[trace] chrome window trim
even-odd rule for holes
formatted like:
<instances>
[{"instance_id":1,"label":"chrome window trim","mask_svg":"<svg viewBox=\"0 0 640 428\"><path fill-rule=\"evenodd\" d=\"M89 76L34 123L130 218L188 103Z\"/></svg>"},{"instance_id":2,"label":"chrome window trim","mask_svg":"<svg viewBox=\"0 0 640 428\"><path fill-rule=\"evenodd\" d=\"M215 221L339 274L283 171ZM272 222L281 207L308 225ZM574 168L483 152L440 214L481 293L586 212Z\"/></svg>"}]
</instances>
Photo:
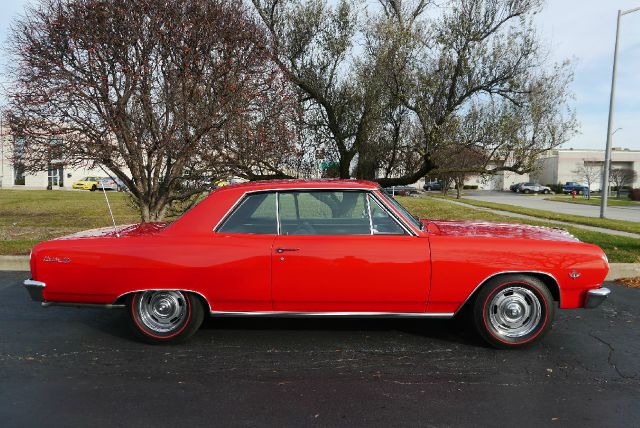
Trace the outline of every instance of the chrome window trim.
<instances>
[{"instance_id":1,"label":"chrome window trim","mask_svg":"<svg viewBox=\"0 0 640 428\"><path fill-rule=\"evenodd\" d=\"M523 270L519 271L515 270L510 270L508 271L502 271L491 274L481 281L479 283L471 292L467 297L460 305L456 310L454 314L458 313L470 299L481 286L487 281L496 276L504 274L527 274L529 273L545 275L554 281L560 290L560 284L554 276L548 272L528 270ZM559 304L560 302L561 295L559 296Z\"/></svg>"},{"instance_id":2,"label":"chrome window trim","mask_svg":"<svg viewBox=\"0 0 640 428\"><path fill-rule=\"evenodd\" d=\"M353 188L347 189L320 187L315 187L299 188L295 187L287 188L276 187L276 188L253 190L249 190L242 193L238 199L225 213L212 229L213 232L218 233L217 230L219 227L229 216L235 209L248 195L256 193L266 193L271 192L275 193L287 191L319 190L336 191L336 190L351 191L362 191L369 192L374 189L368 188Z\"/></svg>"},{"instance_id":3,"label":"chrome window trim","mask_svg":"<svg viewBox=\"0 0 640 428\"><path fill-rule=\"evenodd\" d=\"M215 233L225 233L217 231L224 223L242 204L248 197L255 193L274 193L276 196L276 211L277 231L276 235L279 235L278 203L279 196L277 191L269 190L262 190L258 191L254 191L244 192L238 199L224 215L218 223L213 227L212 231ZM272 234L262 234L265 235L274 235ZM247 233L246 235L252 235Z\"/></svg>"},{"instance_id":4,"label":"chrome window trim","mask_svg":"<svg viewBox=\"0 0 640 428\"><path fill-rule=\"evenodd\" d=\"M285 317L310 317L329 318L334 317L338 318L342 317L353 318L452 318L456 313L402 312L306 312L284 311L211 311L210 316L229 317Z\"/></svg>"},{"instance_id":5,"label":"chrome window trim","mask_svg":"<svg viewBox=\"0 0 640 428\"><path fill-rule=\"evenodd\" d=\"M379 196L376 192L372 191L370 193L375 199L381 207L385 211L410 235L414 236L418 236L418 233L411 227L407 224L405 219L390 208L384 199Z\"/></svg>"},{"instance_id":6,"label":"chrome window trim","mask_svg":"<svg viewBox=\"0 0 640 428\"><path fill-rule=\"evenodd\" d=\"M374 198L374 202L384 211L388 214L390 218L394 221L407 233L404 234L412 235L412 231L396 216L391 212L388 206L387 206L381 201L376 196L373 192L370 192L369 195ZM404 235L390 234L377 234L383 236L402 236ZM373 226L372 228L372 235L373 233Z\"/></svg>"},{"instance_id":7,"label":"chrome window trim","mask_svg":"<svg viewBox=\"0 0 640 428\"><path fill-rule=\"evenodd\" d=\"M365 196L369 220L370 232L371 235L374 235L373 223L372 218L371 211L370 196L370 192L367 192L366 196Z\"/></svg>"},{"instance_id":8,"label":"chrome window trim","mask_svg":"<svg viewBox=\"0 0 640 428\"><path fill-rule=\"evenodd\" d=\"M276 235L280 236L281 234L281 225L279 209L280 209L280 201L279 203L280 196L280 192L276 190L275 195L276 203L275 201L276 217Z\"/></svg>"},{"instance_id":9,"label":"chrome window trim","mask_svg":"<svg viewBox=\"0 0 640 428\"><path fill-rule=\"evenodd\" d=\"M211 230L215 233L221 233L217 230L230 216L245 198L254 193L276 193L276 199L277 236L281 236L281 231L279 211L279 194L283 192L324 191L334 191L349 192L356 191L365 193L365 196L369 195L375 199L384 211L385 211L411 236L418 236L418 232L406 224L407 221L390 209L384 200L377 195L375 191L380 191L380 188L337 188L317 187L301 188L294 187L290 188L280 188L253 190L243 192L238 199L227 211ZM340 235L343 236L365 236L363 235Z\"/></svg>"},{"instance_id":10,"label":"chrome window trim","mask_svg":"<svg viewBox=\"0 0 640 428\"><path fill-rule=\"evenodd\" d=\"M424 227L420 228L414 228L412 223L407 220L400 212L396 212L395 208L392 208L384 196L385 193L383 189L379 188L374 190L378 192L372 192L381 203L386 207L394 214L397 219L413 232L413 234L417 236L425 230ZM396 201L400 206L401 205L396 199ZM394 199L395 201L395 196L391 195ZM417 218L416 221L420 222Z\"/></svg>"}]
</instances>

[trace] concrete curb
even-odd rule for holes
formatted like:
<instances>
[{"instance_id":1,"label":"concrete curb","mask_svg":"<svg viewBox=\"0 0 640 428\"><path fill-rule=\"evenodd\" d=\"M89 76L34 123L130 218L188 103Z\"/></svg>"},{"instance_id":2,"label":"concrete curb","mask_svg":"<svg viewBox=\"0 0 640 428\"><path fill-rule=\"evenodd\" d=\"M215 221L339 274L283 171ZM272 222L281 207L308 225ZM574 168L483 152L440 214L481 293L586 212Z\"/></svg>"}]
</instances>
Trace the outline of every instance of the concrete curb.
<instances>
[{"instance_id":1,"label":"concrete curb","mask_svg":"<svg viewBox=\"0 0 640 428\"><path fill-rule=\"evenodd\" d=\"M0 271L30 271L29 260L29 256L15 256L5 255L0 257Z\"/></svg>"},{"instance_id":2,"label":"concrete curb","mask_svg":"<svg viewBox=\"0 0 640 428\"><path fill-rule=\"evenodd\" d=\"M607 276L606 280L610 281L621 278L630 277L640 277L640 263L611 263L609 273ZM29 256L0 256L0 271L30 271L29 262Z\"/></svg>"}]
</instances>

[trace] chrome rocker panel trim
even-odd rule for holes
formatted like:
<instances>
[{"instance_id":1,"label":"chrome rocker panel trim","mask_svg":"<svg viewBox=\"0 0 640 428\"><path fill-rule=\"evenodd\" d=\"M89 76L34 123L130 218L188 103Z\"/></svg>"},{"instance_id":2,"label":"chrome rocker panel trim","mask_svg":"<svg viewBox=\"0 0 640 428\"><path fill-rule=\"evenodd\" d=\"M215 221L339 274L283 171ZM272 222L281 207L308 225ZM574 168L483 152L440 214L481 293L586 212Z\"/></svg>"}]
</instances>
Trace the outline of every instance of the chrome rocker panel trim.
<instances>
[{"instance_id":1,"label":"chrome rocker panel trim","mask_svg":"<svg viewBox=\"0 0 640 428\"><path fill-rule=\"evenodd\" d=\"M42 307L58 306L67 307L90 308L107 309L120 309L125 308L125 304L101 304L83 303L65 302L61 302L43 301L41 304Z\"/></svg>"},{"instance_id":2,"label":"chrome rocker panel trim","mask_svg":"<svg viewBox=\"0 0 640 428\"><path fill-rule=\"evenodd\" d=\"M299 312L277 311L257 311L253 312L249 311L245 312L237 311L211 311L210 314L215 317L280 317L285 318L294 317L343 318L435 318L452 318L454 313L408 313L384 312Z\"/></svg>"},{"instance_id":3,"label":"chrome rocker panel trim","mask_svg":"<svg viewBox=\"0 0 640 428\"><path fill-rule=\"evenodd\" d=\"M603 288L593 289L588 291L587 296L585 303L584 308L588 309L592 309L597 307L605 301L611 292L609 288L601 287Z\"/></svg>"},{"instance_id":4,"label":"chrome rocker panel trim","mask_svg":"<svg viewBox=\"0 0 640 428\"><path fill-rule=\"evenodd\" d=\"M47 285L43 282L37 281L30 279L28 279L23 282L23 286L25 287L33 301L44 302L43 293L42 295L43 290Z\"/></svg>"}]
</instances>

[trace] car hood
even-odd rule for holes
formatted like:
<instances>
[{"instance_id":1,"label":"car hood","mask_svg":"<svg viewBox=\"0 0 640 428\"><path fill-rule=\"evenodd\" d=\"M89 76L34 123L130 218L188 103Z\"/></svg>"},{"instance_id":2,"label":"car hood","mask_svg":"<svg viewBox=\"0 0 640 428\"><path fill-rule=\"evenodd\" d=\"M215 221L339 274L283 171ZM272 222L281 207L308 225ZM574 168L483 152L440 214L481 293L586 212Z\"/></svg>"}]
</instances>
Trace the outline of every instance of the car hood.
<instances>
[{"instance_id":1,"label":"car hood","mask_svg":"<svg viewBox=\"0 0 640 428\"><path fill-rule=\"evenodd\" d=\"M439 235L473 237L512 238L542 240L576 242L580 241L565 230L545 227L520 224L479 221L457 220L421 220L426 226L427 230L431 233Z\"/></svg>"},{"instance_id":2,"label":"car hood","mask_svg":"<svg viewBox=\"0 0 640 428\"><path fill-rule=\"evenodd\" d=\"M166 222L151 222L147 223L143 223L117 226L117 234L121 237L137 237L155 234L165 228L170 223ZM116 237L116 232L113 227L105 227L78 232L73 234L57 238L57 240L85 239L94 238L99 238Z\"/></svg>"}]
</instances>

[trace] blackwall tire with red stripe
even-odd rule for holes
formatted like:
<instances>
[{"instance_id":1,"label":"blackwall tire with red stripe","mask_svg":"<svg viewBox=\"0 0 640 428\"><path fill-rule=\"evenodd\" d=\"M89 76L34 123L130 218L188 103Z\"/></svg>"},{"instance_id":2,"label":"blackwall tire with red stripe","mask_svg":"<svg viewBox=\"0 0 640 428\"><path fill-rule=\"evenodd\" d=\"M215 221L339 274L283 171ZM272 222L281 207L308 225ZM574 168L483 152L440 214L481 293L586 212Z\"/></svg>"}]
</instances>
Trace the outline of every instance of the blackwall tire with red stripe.
<instances>
[{"instance_id":1,"label":"blackwall tire with red stripe","mask_svg":"<svg viewBox=\"0 0 640 428\"><path fill-rule=\"evenodd\" d=\"M175 290L151 290L133 293L126 298L126 308L129 326L136 337L148 343L155 344L171 344L180 342L192 336L200 327L204 319L204 308L198 297L191 293Z\"/></svg>"},{"instance_id":2,"label":"blackwall tire with red stripe","mask_svg":"<svg viewBox=\"0 0 640 428\"><path fill-rule=\"evenodd\" d=\"M480 289L475 299L473 309L473 320L476 328L481 337L491 346L502 349L517 348L530 345L540 340L551 328L555 316L556 304L547 286L540 280L534 276L519 274L510 274L491 279Z\"/></svg>"}]
</instances>

